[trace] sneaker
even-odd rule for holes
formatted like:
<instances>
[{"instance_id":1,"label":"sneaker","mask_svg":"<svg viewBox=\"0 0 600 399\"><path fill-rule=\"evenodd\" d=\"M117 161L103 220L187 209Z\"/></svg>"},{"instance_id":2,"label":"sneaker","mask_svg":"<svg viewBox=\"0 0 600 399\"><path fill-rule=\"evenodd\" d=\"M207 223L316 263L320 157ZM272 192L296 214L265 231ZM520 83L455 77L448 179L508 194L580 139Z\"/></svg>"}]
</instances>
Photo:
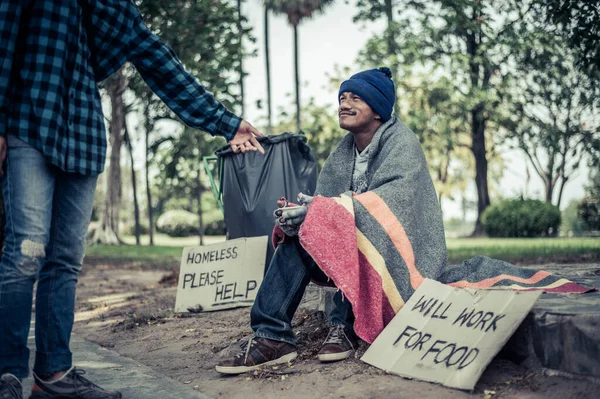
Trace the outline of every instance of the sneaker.
<instances>
[{"instance_id":1,"label":"sneaker","mask_svg":"<svg viewBox=\"0 0 600 399\"><path fill-rule=\"evenodd\" d=\"M223 374L239 374L255 370L261 367L265 366L288 363L297 357L296 349L294 345L284 342L261 338L251 338L246 345L245 351L236 354L233 358L224 360L218 363L216 367L216 371Z\"/></svg>"},{"instance_id":2,"label":"sneaker","mask_svg":"<svg viewBox=\"0 0 600 399\"><path fill-rule=\"evenodd\" d=\"M83 376L86 371L72 367L60 379L50 382L46 382L42 380L33 372L35 383L30 399L121 399L121 393L111 391L107 391L94 384Z\"/></svg>"},{"instance_id":3,"label":"sneaker","mask_svg":"<svg viewBox=\"0 0 600 399\"><path fill-rule=\"evenodd\" d=\"M342 325L336 325L330 327L329 333L321 349L318 354L318 359L322 362L330 362L343 360L349 358L358 346L357 339L353 331Z\"/></svg>"},{"instance_id":4,"label":"sneaker","mask_svg":"<svg viewBox=\"0 0 600 399\"><path fill-rule=\"evenodd\" d=\"M22 399L23 397L22 390L23 392L22 383L18 378L12 374L6 374L0 376L0 399Z\"/></svg>"}]
</instances>

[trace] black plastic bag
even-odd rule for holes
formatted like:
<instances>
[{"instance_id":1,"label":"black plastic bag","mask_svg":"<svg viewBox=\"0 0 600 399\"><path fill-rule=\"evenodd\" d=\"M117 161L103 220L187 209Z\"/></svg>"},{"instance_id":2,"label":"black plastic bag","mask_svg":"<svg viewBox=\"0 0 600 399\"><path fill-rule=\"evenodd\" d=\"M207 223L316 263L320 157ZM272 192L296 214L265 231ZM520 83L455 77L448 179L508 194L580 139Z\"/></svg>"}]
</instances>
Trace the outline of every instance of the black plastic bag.
<instances>
[{"instance_id":1,"label":"black plastic bag","mask_svg":"<svg viewBox=\"0 0 600 399\"><path fill-rule=\"evenodd\" d=\"M215 152L223 168L221 179L224 216L228 239L268 235L269 239L265 269L268 267L274 251L270 239L275 223L273 212L277 207L276 201L283 196L295 203L298 192L314 195L318 174L318 167L316 159L306 143L307 139L303 134L285 133L258 138L265 151L264 156L258 152L235 154L228 145Z\"/></svg>"}]
</instances>

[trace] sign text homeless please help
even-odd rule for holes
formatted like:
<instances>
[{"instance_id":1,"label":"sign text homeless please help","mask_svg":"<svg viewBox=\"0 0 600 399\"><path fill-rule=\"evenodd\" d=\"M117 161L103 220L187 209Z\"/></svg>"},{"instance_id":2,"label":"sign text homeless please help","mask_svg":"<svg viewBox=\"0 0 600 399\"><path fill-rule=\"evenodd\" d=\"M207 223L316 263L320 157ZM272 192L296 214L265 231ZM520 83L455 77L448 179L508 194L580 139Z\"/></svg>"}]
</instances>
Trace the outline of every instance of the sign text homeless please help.
<instances>
[{"instance_id":1,"label":"sign text homeless please help","mask_svg":"<svg viewBox=\"0 0 600 399\"><path fill-rule=\"evenodd\" d=\"M214 310L242 306L248 306L252 304L263 278L268 237L256 237L235 239L212 245L188 248L184 248L182 256L175 310L177 312Z\"/></svg>"}]
</instances>

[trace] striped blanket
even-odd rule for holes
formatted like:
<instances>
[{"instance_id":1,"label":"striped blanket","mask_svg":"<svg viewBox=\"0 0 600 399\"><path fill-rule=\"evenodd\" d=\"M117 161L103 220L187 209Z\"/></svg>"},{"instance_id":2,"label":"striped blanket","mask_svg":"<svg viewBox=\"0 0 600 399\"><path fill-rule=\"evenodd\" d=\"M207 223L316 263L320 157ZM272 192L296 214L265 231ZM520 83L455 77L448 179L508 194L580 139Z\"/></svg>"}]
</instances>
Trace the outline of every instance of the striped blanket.
<instances>
[{"instance_id":1,"label":"striped blanket","mask_svg":"<svg viewBox=\"0 0 600 399\"><path fill-rule=\"evenodd\" d=\"M355 332L369 344L374 340L426 278L459 287L489 288L540 289L548 292L581 293L591 289L553 276L549 272L518 268L505 262L484 257L475 257L456 266L448 266L441 211L420 145L414 133L394 117L378 130L371 143L367 179L369 184L367 192L355 195L350 190L354 152L353 135L346 136L328 159L319 177L317 192L299 232L300 243L351 303L355 317ZM282 232L276 228L274 239L282 238Z\"/></svg>"}]
</instances>

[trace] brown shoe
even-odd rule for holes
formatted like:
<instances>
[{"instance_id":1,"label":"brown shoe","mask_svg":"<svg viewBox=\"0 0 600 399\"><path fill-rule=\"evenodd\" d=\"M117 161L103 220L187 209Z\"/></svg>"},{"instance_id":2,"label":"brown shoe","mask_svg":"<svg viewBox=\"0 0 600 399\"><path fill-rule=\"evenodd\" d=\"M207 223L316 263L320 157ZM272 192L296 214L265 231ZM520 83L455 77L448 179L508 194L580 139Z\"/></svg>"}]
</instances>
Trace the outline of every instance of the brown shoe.
<instances>
[{"instance_id":1,"label":"brown shoe","mask_svg":"<svg viewBox=\"0 0 600 399\"><path fill-rule=\"evenodd\" d=\"M251 338L247 344L245 351L237 354L232 358L221 361L216 365L216 371L223 374L239 374L255 370L263 366L273 365L287 363L293 360L297 357L296 347L289 343L262 338Z\"/></svg>"},{"instance_id":2,"label":"brown shoe","mask_svg":"<svg viewBox=\"0 0 600 399\"><path fill-rule=\"evenodd\" d=\"M330 362L343 360L349 358L354 352L358 345L356 336L353 331L342 325L337 325L335 326L331 326L329 333L321 349L318 354L318 359L322 362Z\"/></svg>"}]
</instances>

